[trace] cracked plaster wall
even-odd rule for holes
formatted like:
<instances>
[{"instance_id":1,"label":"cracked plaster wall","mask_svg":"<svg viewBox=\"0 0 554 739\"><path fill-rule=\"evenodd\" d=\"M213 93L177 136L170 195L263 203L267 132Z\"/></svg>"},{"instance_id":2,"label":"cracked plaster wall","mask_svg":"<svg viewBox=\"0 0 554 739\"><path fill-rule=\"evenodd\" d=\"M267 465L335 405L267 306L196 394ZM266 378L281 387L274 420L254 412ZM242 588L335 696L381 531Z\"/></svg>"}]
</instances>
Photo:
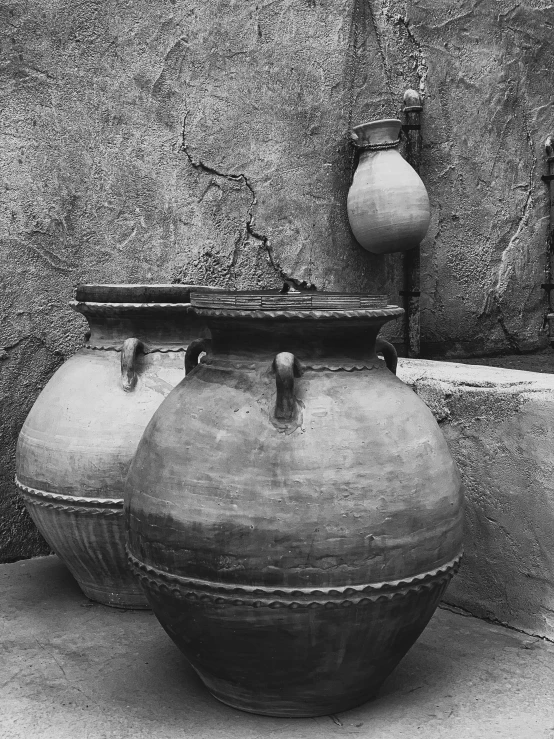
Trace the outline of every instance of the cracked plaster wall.
<instances>
[{"instance_id":1,"label":"cracked plaster wall","mask_svg":"<svg viewBox=\"0 0 554 739\"><path fill-rule=\"evenodd\" d=\"M239 288L279 286L284 277L319 288L388 292L395 302L402 284L400 258L371 256L357 246L349 232L344 201L355 163L348 136L350 126L371 118L398 115L404 90L413 86L425 95L422 174L430 193L434 218L422 251L422 340L426 352L460 354L534 349L545 345L545 299L539 286L544 280L547 202L540 178L542 143L551 126L554 68L551 63L552 5L538 1L256 0L0 0L0 180L3 188L0 215L1 345L6 348L0 361L0 560L41 552L39 539L18 504L12 483L14 442L27 411L55 368L82 343L84 320L67 309L72 287L79 282L195 281Z\"/></svg>"}]
</instances>

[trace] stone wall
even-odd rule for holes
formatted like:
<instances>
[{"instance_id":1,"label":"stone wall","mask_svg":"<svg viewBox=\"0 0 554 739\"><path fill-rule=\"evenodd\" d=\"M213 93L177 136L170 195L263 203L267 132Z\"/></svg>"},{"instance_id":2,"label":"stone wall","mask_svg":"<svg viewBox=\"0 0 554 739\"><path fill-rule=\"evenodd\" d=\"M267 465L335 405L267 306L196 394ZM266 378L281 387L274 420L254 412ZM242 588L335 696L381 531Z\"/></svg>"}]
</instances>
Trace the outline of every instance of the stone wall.
<instances>
[{"instance_id":1,"label":"stone wall","mask_svg":"<svg viewBox=\"0 0 554 739\"><path fill-rule=\"evenodd\" d=\"M396 303L401 285L401 257L375 257L358 248L349 233L344 202L355 163L348 136L350 127L370 118L399 115L404 89L414 87L425 94L423 176L429 190L433 212L431 229L422 249L422 339L425 352L459 355L534 349L546 345L544 292L546 193L540 178L543 141L551 126L554 71L550 55L553 14L549 3L540 1L466 0L185 0L0 0L0 169L4 207L0 211L1 346L0 495L0 559L11 559L40 550L36 536L19 507L12 483L14 442L23 419L48 377L81 344L84 322L66 308L73 286L80 282L194 281L237 287L277 287L284 277L322 289L387 291Z\"/></svg>"}]
</instances>

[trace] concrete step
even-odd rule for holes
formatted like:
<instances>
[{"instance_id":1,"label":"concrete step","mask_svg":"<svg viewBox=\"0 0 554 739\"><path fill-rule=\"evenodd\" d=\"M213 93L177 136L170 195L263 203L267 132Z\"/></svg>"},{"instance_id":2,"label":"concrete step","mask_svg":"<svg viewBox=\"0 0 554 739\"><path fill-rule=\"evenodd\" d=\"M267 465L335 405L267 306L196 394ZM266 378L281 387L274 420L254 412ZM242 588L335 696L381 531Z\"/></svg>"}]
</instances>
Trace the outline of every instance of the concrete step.
<instances>
[{"instance_id":1,"label":"concrete step","mask_svg":"<svg viewBox=\"0 0 554 739\"><path fill-rule=\"evenodd\" d=\"M345 736L379 739L423 738L428 739L554 739L554 644L447 610L439 610L415 646L387 682L377 700L341 715L308 719L273 719L242 713L214 701L150 612L122 611L91 603L84 596L57 557L45 557L0 566L0 739L204 739L323 739Z\"/></svg>"}]
</instances>

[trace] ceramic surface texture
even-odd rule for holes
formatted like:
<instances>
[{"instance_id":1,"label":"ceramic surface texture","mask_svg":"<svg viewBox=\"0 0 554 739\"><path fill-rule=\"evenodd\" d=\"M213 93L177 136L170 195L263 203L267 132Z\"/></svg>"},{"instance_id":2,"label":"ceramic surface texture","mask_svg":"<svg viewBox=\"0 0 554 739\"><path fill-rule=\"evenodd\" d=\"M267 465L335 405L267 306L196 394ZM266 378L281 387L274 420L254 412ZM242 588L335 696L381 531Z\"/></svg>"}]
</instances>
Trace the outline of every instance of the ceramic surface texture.
<instances>
[{"instance_id":1,"label":"ceramic surface texture","mask_svg":"<svg viewBox=\"0 0 554 739\"><path fill-rule=\"evenodd\" d=\"M88 319L91 334L85 346L56 372L37 399L22 428L17 445L17 483L28 510L45 539L66 564L88 597L111 606L142 608L148 607L139 583L128 567L124 553L123 493L125 476L144 428L163 399L184 376L184 354L190 340L206 333L204 325L191 311L188 286L97 286L79 286L72 307Z\"/></svg>"},{"instance_id":2,"label":"ceramic surface texture","mask_svg":"<svg viewBox=\"0 0 554 739\"><path fill-rule=\"evenodd\" d=\"M403 313L398 307L344 308L333 295L317 297L319 309L301 303L307 297L284 296L282 306L265 309L249 297L215 300L192 294L192 302L211 329L213 340L208 353L158 408L143 436L127 477L128 552L155 614L216 698L242 710L279 716L310 716L346 710L371 698L426 625L458 563L461 551L462 509L460 478L436 421L421 400L386 367L376 354L376 337L381 325ZM205 345L201 341L188 351L191 362ZM390 366L394 365L393 349L383 344Z\"/></svg>"},{"instance_id":3,"label":"ceramic surface texture","mask_svg":"<svg viewBox=\"0 0 554 739\"><path fill-rule=\"evenodd\" d=\"M353 233L359 244L369 251L377 254L406 251L417 246L426 234L430 223L430 204L425 186L417 173L400 154L397 147L401 123L396 119L385 119L364 124L354 128L354 140L360 151L359 161L347 199L348 216Z\"/></svg>"}]
</instances>

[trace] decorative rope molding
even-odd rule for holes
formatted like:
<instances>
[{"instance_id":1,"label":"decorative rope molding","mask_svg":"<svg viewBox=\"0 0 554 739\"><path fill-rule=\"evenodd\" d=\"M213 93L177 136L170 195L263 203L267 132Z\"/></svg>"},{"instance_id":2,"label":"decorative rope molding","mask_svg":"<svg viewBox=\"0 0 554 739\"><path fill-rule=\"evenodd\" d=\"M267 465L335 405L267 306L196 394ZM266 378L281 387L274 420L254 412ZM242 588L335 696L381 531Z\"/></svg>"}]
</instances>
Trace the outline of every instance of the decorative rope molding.
<instances>
[{"instance_id":1,"label":"decorative rope molding","mask_svg":"<svg viewBox=\"0 0 554 739\"><path fill-rule=\"evenodd\" d=\"M117 315L124 311L135 311L159 313L167 312L184 313L192 313L192 307L190 303L106 303L70 300L69 304L72 309L90 315Z\"/></svg>"},{"instance_id":2,"label":"decorative rope molding","mask_svg":"<svg viewBox=\"0 0 554 739\"><path fill-rule=\"evenodd\" d=\"M350 372L367 370L368 371L380 369L384 363L378 361L378 363L366 364L348 364L344 363L338 364L307 364L301 363L302 372L307 371L313 371L317 372L324 371L329 371L334 372L343 371ZM207 356L203 356L198 363L218 369L257 370L266 368L268 364L268 360L264 360L256 362L244 362L229 360L224 360Z\"/></svg>"},{"instance_id":3,"label":"decorative rope molding","mask_svg":"<svg viewBox=\"0 0 554 739\"><path fill-rule=\"evenodd\" d=\"M397 148L400 142L400 139L395 139L397 140L391 142L377 143L373 144L369 143L360 144L355 141L356 140L352 141L352 145L360 151L376 151Z\"/></svg>"},{"instance_id":4,"label":"decorative rope molding","mask_svg":"<svg viewBox=\"0 0 554 739\"><path fill-rule=\"evenodd\" d=\"M378 309L341 310L321 310L317 309L305 310L247 310L194 308L194 312L201 317L230 318L238 317L243 318L266 319L297 319L324 320L361 318L366 319L389 317L397 317L403 315L404 309L394 306Z\"/></svg>"},{"instance_id":5,"label":"decorative rope molding","mask_svg":"<svg viewBox=\"0 0 554 739\"><path fill-rule=\"evenodd\" d=\"M174 575L143 563L131 554L128 548L126 548L129 563L138 577L158 592L171 591L176 598L202 603L207 602L219 605L227 605L276 608L332 608L373 603L381 599L391 600L408 596L412 592L416 593L437 588L448 582L458 569L462 558L462 553L448 563L434 570L401 580L362 585L333 588L272 588L219 583Z\"/></svg>"},{"instance_id":6,"label":"decorative rope molding","mask_svg":"<svg viewBox=\"0 0 554 739\"><path fill-rule=\"evenodd\" d=\"M154 346L143 346L142 354L163 353L177 353L186 351L187 345L183 345L175 347L162 347ZM98 351L110 351L121 352L122 348L122 344L117 344L95 345L88 343L86 343L83 348Z\"/></svg>"},{"instance_id":7,"label":"decorative rope molding","mask_svg":"<svg viewBox=\"0 0 554 739\"><path fill-rule=\"evenodd\" d=\"M319 365L302 365L303 370L308 370L317 372L322 371L328 371L335 372L344 371L348 372L363 371L370 371L380 369L382 364L355 364L349 365L343 364L331 365L333 364Z\"/></svg>"},{"instance_id":8,"label":"decorative rope molding","mask_svg":"<svg viewBox=\"0 0 554 739\"><path fill-rule=\"evenodd\" d=\"M123 516L123 498L90 498L58 494L40 490L23 485L16 477L15 482L23 497L25 502L37 506L51 508L66 512L110 516L114 515Z\"/></svg>"}]
</instances>

